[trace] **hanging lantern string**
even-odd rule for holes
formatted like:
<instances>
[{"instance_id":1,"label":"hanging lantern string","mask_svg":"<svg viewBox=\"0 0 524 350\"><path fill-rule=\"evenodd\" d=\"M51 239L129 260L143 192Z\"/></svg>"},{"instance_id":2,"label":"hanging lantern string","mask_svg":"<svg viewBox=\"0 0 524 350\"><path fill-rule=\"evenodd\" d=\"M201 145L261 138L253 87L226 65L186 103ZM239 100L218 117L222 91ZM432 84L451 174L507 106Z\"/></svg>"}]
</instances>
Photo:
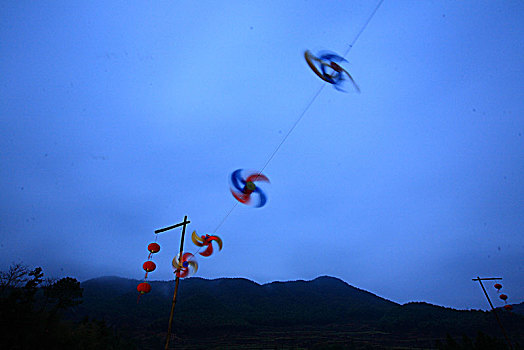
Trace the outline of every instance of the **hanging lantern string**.
<instances>
[{"instance_id":1,"label":"hanging lantern string","mask_svg":"<svg viewBox=\"0 0 524 350\"><path fill-rule=\"evenodd\" d=\"M264 170L296 127L302 119L311 106L320 94L324 88L326 84L324 83L319 89L309 102L305 107L287 133L271 154L261 169L258 173L254 181L256 181ZM353 40L350 44L348 48L343 55L344 59L353 47L372 19L382 4L384 0L380 0L370 15ZM238 202L236 202L214 230L213 234L217 232L218 230L237 206Z\"/></svg>"},{"instance_id":2,"label":"hanging lantern string","mask_svg":"<svg viewBox=\"0 0 524 350\"><path fill-rule=\"evenodd\" d=\"M154 251L156 249L150 249L151 244L155 244L159 247L158 243L156 243L157 239L157 236L154 243L150 243L148 246L149 254L146 262L144 262L143 267L146 272L144 278L144 282L146 282L148 275L148 273L154 271L154 269L157 267L151 259L152 255L158 252L160 250ZM151 268L152 266L152 268L149 272L147 267ZM151 261L152 265L147 263Z\"/></svg>"},{"instance_id":3,"label":"hanging lantern string","mask_svg":"<svg viewBox=\"0 0 524 350\"><path fill-rule=\"evenodd\" d=\"M151 258L153 254L154 253L150 251L147 258L146 262L149 261L151 261ZM144 278L144 282L146 282L148 275L149 271L146 270L146 272ZM157 243L158 238L158 234L155 234L154 244L155 243Z\"/></svg>"}]
</instances>

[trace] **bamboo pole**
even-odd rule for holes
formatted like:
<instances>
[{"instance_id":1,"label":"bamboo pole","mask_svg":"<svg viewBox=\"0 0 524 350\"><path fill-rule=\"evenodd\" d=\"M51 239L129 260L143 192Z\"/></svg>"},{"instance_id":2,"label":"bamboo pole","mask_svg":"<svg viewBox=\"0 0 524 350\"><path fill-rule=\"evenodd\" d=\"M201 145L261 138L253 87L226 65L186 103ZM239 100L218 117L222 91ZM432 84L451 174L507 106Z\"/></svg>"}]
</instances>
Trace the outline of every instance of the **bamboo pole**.
<instances>
[{"instance_id":1,"label":"bamboo pole","mask_svg":"<svg viewBox=\"0 0 524 350\"><path fill-rule=\"evenodd\" d=\"M513 349L512 345L506 332L494 307L487 293L487 292L482 283L482 280L502 280L502 278L483 278L481 279L478 275L476 279L471 279L474 281L478 281L488 301L489 305L490 305L498 323L507 342L510 350Z\"/></svg>"},{"instance_id":2,"label":"bamboo pole","mask_svg":"<svg viewBox=\"0 0 524 350\"><path fill-rule=\"evenodd\" d=\"M169 349L169 343L171 335L172 323L173 318L174 314L174 310L176 302L176 298L178 290L180 277L179 279L178 275L175 279L175 288L173 297L172 301L172 305L170 315L167 334L165 346L165 350ZM181 238L180 251L180 255L178 256L182 257L184 240L185 234L186 225L190 222L188 221L187 220L187 215L186 215L182 224L183 225ZM176 227L181 225L180 224L173 227L170 228L172 228Z\"/></svg>"}]
</instances>

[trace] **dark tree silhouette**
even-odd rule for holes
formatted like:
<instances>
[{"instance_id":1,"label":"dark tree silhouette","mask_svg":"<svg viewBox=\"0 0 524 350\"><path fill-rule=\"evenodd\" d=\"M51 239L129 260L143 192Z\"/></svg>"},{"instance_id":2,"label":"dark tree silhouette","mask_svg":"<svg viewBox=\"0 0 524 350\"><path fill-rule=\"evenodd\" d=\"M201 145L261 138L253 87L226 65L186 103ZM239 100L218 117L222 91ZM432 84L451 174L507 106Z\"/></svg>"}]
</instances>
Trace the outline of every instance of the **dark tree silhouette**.
<instances>
[{"instance_id":1,"label":"dark tree silhouette","mask_svg":"<svg viewBox=\"0 0 524 350\"><path fill-rule=\"evenodd\" d=\"M52 314L55 314L58 310L63 309L67 309L73 307L82 303L82 296L83 290L80 286L80 282L75 279L70 277L66 277L59 280L49 286L45 288L44 294L51 303L54 303L54 306L52 310Z\"/></svg>"},{"instance_id":2,"label":"dark tree silhouette","mask_svg":"<svg viewBox=\"0 0 524 350\"><path fill-rule=\"evenodd\" d=\"M16 263L11 265L7 271L0 271L0 297L4 297L11 289L21 287L27 280L28 268L20 263Z\"/></svg>"},{"instance_id":3,"label":"dark tree silhouette","mask_svg":"<svg viewBox=\"0 0 524 350\"><path fill-rule=\"evenodd\" d=\"M104 321L86 319L80 323L62 320L60 311L66 311L81 303L83 291L76 279L68 277L55 281L48 280L48 284L42 287L44 273L40 267L32 269L18 263L10 266L7 271L0 271L0 349L136 349L134 345L115 335L114 330L108 327Z\"/></svg>"}]
</instances>

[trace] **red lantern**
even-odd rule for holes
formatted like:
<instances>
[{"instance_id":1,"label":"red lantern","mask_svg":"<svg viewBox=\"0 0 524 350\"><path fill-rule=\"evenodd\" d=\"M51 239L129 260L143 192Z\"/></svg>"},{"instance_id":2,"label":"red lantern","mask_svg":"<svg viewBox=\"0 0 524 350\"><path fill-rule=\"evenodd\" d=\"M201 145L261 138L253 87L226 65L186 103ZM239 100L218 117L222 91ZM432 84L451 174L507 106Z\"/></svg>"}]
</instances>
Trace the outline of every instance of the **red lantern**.
<instances>
[{"instance_id":1,"label":"red lantern","mask_svg":"<svg viewBox=\"0 0 524 350\"><path fill-rule=\"evenodd\" d=\"M149 283L145 282L141 282L137 287L137 291L141 293L139 294L145 294L150 292L151 291L151 287Z\"/></svg>"},{"instance_id":2,"label":"red lantern","mask_svg":"<svg viewBox=\"0 0 524 350\"><path fill-rule=\"evenodd\" d=\"M504 309L508 311L511 311L513 309L512 305L508 304L504 306Z\"/></svg>"},{"instance_id":3,"label":"red lantern","mask_svg":"<svg viewBox=\"0 0 524 350\"><path fill-rule=\"evenodd\" d=\"M507 300L508 296L504 294L502 294L498 297L501 299L505 301Z\"/></svg>"},{"instance_id":4,"label":"red lantern","mask_svg":"<svg viewBox=\"0 0 524 350\"><path fill-rule=\"evenodd\" d=\"M152 243L148 245L148 251L152 254L159 252L160 248L160 245L156 243Z\"/></svg>"},{"instance_id":5,"label":"red lantern","mask_svg":"<svg viewBox=\"0 0 524 350\"><path fill-rule=\"evenodd\" d=\"M152 261L147 261L143 263L143 268L146 272L150 272L155 270L156 268L156 264Z\"/></svg>"},{"instance_id":6,"label":"red lantern","mask_svg":"<svg viewBox=\"0 0 524 350\"><path fill-rule=\"evenodd\" d=\"M498 283L497 283L493 286L498 290L496 291L500 291L500 290L502 287L502 285Z\"/></svg>"}]
</instances>

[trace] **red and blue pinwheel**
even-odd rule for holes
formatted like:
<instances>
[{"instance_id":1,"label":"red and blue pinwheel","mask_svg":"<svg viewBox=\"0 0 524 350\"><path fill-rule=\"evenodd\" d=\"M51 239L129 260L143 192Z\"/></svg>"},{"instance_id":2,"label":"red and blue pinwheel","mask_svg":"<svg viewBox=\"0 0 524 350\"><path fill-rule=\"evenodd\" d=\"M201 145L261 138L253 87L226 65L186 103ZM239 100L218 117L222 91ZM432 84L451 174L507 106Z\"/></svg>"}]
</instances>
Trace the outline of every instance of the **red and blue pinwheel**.
<instances>
[{"instance_id":1,"label":"red and blue pinwheel","mask_svg":"<svg viewBox=\"0 0 524 350\"><path fill-rule=\"evenodd\" d=\"M193 242L196 246L201 247L207 246L207 247L204 251L199 253L201 255L206 257L210 256L213 252L213 248L212 243L213 241L217 242L220 251L222 248L222 241L219 236L210 235L206 234L199 237L196 232L197 231L193 231L192 236L192 238L191 236Z\"/></svg>"},{"instance_id":2,"label":"red and blue pinwheel","mask_svg":"<svg viewBox=\"0 0 524 350\"><path fill-rule=\"evenodd\" d=\"M183 253L181 258L179 253L172 261L172 265L175 270L175 276L182 278L186 277L190 274L195 274L198 269L198 263L194 259L194 255L190 253Z\"/></svg>"},{"instance_id":3,"label":"red and blue pinwheel","mask_svg":"<svg viewBox=\"0 0 524 350\"><path fill-rule=\"evenodd\" d=\"M231 194L240 202L247 205L251 205L255 207L261 207L265 205L267 201L267 198L263 191L254 184L258 181L270 182L266 176L258 172L247 172L242 169L236 169L231 175ZM258 197L256 201L252 201L252 196Z\"/></svg>"},{"instance_id":4,"label":"red and blue pinwheel","mask_svg":"<svg viewBox=\"0 0 524 350\"><path fill-rule=\"evenodd\" d=\"M347 62L347 60L336 54L329 52L320 52L319 57L315 57L310 51L305 51L304 56L308 65L318 77L334 86L338 91L346 91L341 88L347 77L352 83L356 91L360 93L360 89L351 76L344 68L338 64L342 62Z\"/></svg>"}]
</instances>

